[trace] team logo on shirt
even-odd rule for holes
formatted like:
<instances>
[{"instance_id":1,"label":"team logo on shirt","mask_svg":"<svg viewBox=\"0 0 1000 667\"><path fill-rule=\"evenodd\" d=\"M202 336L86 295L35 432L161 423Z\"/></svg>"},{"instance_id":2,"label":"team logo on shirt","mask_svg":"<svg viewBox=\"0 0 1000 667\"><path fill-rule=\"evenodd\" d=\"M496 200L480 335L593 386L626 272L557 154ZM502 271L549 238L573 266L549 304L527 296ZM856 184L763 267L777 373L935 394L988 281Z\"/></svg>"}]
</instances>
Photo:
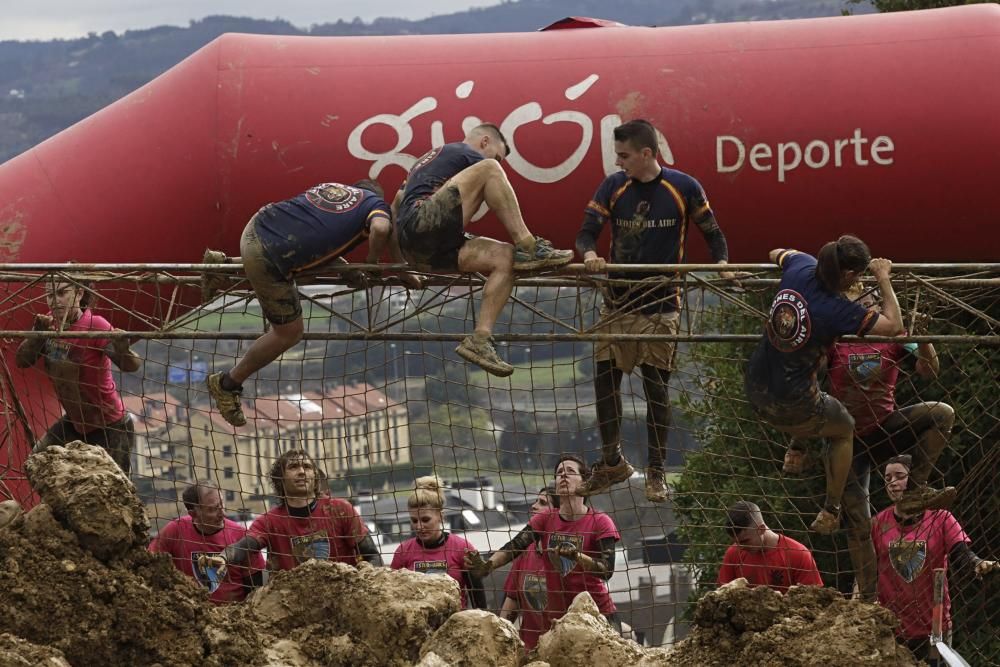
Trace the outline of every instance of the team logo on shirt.
<instances>
[{"instance_id":1,"label":"team logo on shirt","mask_svg":"<svg viewBox=\"0 0 1000 667\"><path fill-rule=\"evenodd\" d=\"M323 530L309 535L291 537L292 554L297 564L300 564L310 559L327 560L330 558L330 545L327 531Z\"/></svg>"},{"instance_id":2,"label":"team logo on shirt","mask_svg":"<svg viewBox=\"0 0 1000 667\"><path fill-rule=\"evenodd\" d=\"M448 569L448 563L444 560L427 560L425 561L417 561L413 563L413 571L423 574L447 575Z\"/></svg>"},{"instance_id":3,"label":"team logo on shirt","mask_svg":"<svg viewBox=\"0 0 1000 667\"><path fill-rule=\"evenodd\" d=\"M418 169L424 167L439 155L442 149L441 147L430 150L418 159L410 170L410 175Z\"/></svg>"},{"instance_id":4,"label":"team logo on shirt","mask_svg":"<svg viewBox=\"0 0 1000 667\"><path fill-rule=\"evenodd\" d=\"M578 552L582 552L583 548L583 536L578 534L562 533L551 533L548 544L549 546L549 556L550 560L553 564L564 576L573 567L566 568L570 565L575 565L571 560L569 564L560 561L568 559L561 559L557 551L560 546L567 544L574 546Z\"/></svg>"},{"instance_id":5,"label":"team logo on shirt","mask_svg":"<svg viewBox=\"0 0 1000 667\"><path fill-rule=\"evenodd\" d=\"M889 549L889 560L896 573L907 583L912 583L923 570L926 563L927 553L927 540L907 540L899 538L890 542Z\"/></svg>"},{"instance_id":6,"label":"team logo on shirt","mask_svg":"<svg viewBox=\"0 0 1000 667\"><path fill-rule=\"evenodd\" d=\"M882 364L881 353L877 352L870 353L848 354L848 366L851 377L858 383L864 385L868 385L879 377Z\"/></svg>"},{"instance_id":7,"label":"team logo on shirt","mask_svg":"<svg viewBox=\"0 0 1000 667\"><path fill-rule=\"evenodd\" d=\"M537 612L543 611L547 606L547 589L546 580L543 575L533 574L525 574L522 584L523 591L525 599L531 609Z\"/></svg>"},{"instance_id":8,"label":"team logo on shirt","mask_svg":"<svg viewBox=\"0 0 1000 667\"><path fill-rule=\"evenodd\" d=\"M332 183L327 183L310 188L305 194L306 199L314 206L325 211L335 213L343 213L356 207L364 198L364 194L359 188Z\"/></svg>"},{"instance_id":9,"label":"team logo on shirt","mask_svg":"<svg viewBox=\"0 0 1000 667\"><path fill-rule=\"evenodd\" d=\"M767 322L766 329L771 344L781 352L792 352L798 350L811 338L811 323L806 300L796 291L789 289L783 289L778 292L772 303Z\"/></svg>"},{"instance_id":10,"label":"team logo on shirt","mask_svg":"<svg viewBox=\"0 0 1000 667\"><path fill-rule=\"evenodd\" d=\"M192 572L197 583L208 591L210 594L215 592L221 584L221 580L218 576L217 569L203 566L200 556L215 557L221 555L221 552L205 552L193 551L190 555L192 568Z\"/></svg>"}]
</instances>

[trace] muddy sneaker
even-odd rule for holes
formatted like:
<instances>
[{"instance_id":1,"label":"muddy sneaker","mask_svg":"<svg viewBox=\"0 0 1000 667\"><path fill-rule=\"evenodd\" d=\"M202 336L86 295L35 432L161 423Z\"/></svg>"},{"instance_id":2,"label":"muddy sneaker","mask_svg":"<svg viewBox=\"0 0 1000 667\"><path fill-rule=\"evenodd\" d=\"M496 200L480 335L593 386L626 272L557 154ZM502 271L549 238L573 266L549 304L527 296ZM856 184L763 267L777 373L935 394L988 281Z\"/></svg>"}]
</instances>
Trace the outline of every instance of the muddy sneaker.
<instances>
[{"instance_id":1,"label":"muddy sneaker","mask_svg":"<svg viewBox=\"0 0 1000 667\"><path fill-rule=\"evenodd\" d=\"M812 531L825 535L829 535L839 528L840 524L840 512L838 507L835 513L830 512L825 509L821 510L810 526Z\"/></svg>"},{"instance_id":2,"label":"muddy sneaker","mask_svg":"<svg viewBox=\"0 0 1000 667\"><path fill-rule=\"evenodd\" d=\"M901 499L896 503L896 509L902 514L913 515L929 509L948 509L957 496L957 491L955 487L946 487L941 490L937 490L927 485L920 485L915 488L906 490L903 494Z\"/></svg>"},{"instance_id":3,"label":"muddy sneaker","mask_svg":"<svg viewBox=\"0 0 1000 667\"><path fill-rule=\"evenodd\" d=\"M554 268L563 266L569 263L573 257L573 250L558 250L553 248L550 242L540 237L535 237L534 253L530 253L519 247L515 247L514 270L532 270L544 268Z\"/></svg>"},{"instance_id":4,"label":"muddy sneaker","mask_svg":"<svg viewBox=\"0 0 1000 667\"><path fill-rule=\"evenodd\" d=\"M595 463L591 470L589 479L585 480L577 490L576 495L585 497L602 493L606 491L613 485L626 480L632 476L634 469L622 455L618 464L611 466L607 465L602 462Z\"/></svg>"},{"instance_id":5,"label":"muddy sneaker","mask_svg":"<svg viewBox=\"0 0 1000 667\"><path fill-rule=\"evenodd\" d=\"M455 349L456 353L468 362L478 365L489 373L501 377L507 377L513 373L514 367L500 358L495 349L492 337L480 337L470 334Z\"/></svg>"},{"instance_id":6,"label":"muddy sneaker","mask_svg":"<svg viewBox=\"0 0 1000 667\"><path fill-rule=\"evenodd\" d=\"M227 288L230 283L226 275L206 272L203 272L201 278L202 303L206 303L214 299L217 293ZM226 264L231 262L225 252L208 249L206 249L202 259L202 264Z\"/></svg>"},{"instance_id":7,"label":"muddy sneaker","mask_svg":"<svg viewBox=\"0 0 1000 667\"><path fill-rule=\"evenodd\" d=\"M669 497L669 492L666 485L665 474L663 469L646 467L645 472L645 494L646 498L649 502L658 503L666 502Z\"/></svg>"},{"instance_id":8,"label":"muddy sneaker","mask_svg":"<svg viewBox=\"0 0 1000 667\"><path fill-rule=\"evenodd\" d=\"M228 423L238 427L246 424L246 419L241 408L241 390L228 391L221 386L222 372L209 375L206 380L208 390L219 412Z\"/></svg>"}]
</instances>

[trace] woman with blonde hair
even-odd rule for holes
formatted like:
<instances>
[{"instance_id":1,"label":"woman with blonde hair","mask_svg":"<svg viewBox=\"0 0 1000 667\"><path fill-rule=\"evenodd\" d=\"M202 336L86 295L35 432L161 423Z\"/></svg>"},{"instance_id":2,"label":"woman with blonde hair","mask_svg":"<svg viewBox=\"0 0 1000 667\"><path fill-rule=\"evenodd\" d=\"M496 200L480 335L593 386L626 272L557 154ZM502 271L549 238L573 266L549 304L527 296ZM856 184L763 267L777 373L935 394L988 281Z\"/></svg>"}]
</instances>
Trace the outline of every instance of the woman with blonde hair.
<instances>
[{"instance_id":1,"label":"woman with blonde hair","mask_svg":"<svg viewBox=\"0 0 1000 667\"><path fill-rule=\"evenodd\" d=\"M462 608L487 608L481 577L475 575L464 566L465 553L475 551L471 544L461 537L445 531L443 515L444 503L443 483L436 475L417 478L415 491L409 497L408 504L411 526L416 536L402 543L394 555L391 565L392 569L408 569L425 574L442 574L454 578L460 585Z\"/></svg>"}]
</instances>

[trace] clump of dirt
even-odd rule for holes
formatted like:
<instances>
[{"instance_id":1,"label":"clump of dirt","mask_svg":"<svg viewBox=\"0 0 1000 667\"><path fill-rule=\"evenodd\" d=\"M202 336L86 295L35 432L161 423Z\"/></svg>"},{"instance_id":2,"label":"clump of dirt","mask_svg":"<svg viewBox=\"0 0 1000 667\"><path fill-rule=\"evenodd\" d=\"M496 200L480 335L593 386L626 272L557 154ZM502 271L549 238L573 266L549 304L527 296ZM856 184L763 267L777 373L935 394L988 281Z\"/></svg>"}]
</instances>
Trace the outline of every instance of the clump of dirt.
<instances>
[{"instance_id":1,"label":"clump of dirt","mask_svg":"<svg viewBox=\"0 0 1000 667\"><path fill-rule=\"evenodd\" d=\"M422 659L432 654L454 667L518 667L523 661L525 650L517 631L511 623L491 613L475 608L454 613L424 644L421 650Z\"/></svg>"},{"instance_id":2,"label":"clump of dirt","mask_svg":"<svg viewBox=\"0 0 1000 667\"><path fill-rule=\"evenodd\" d=\"M28 459L28 469L44 501L0 530L0 630L32 643L60 651L71 665L199 665L260 664L263 654L252 627L244 627L212 607L204 593L173 567L168 558L149 554L145 548L146 517L127 480L103 449L75 443L64 448L55 447ZM219 641L219 633L232 637L232 641Z\"/></svg>"},{"instance_id":3,"label":"clump of dirt","mask_svg":"<svg viewBox=\"0 0 1000 667\"><path fill-rule=\"evenodd\" d=\"M536 651L538 659L553 667L576 667L582 665L599 665L613 667L664 665L667 653L666 649L652 649L641 647L633 641L624 639L601 614L596 604L588 593L584 592L576 596L565 615L554 623L552 629L540 637Z\"/></svg>"},{"instance_id":4,"label":"clump of dirt","mask_svg":"<svg viewBox=\"0 0 1000 667\"><path fill-rule=\"evenodd\" d=\"M144 547L148 542L149 521L133 485L104 449L73 441L64 447L55 446L29 457L26 463L26 472L29 481L42 500L65 527L75 533L83 547L105 562L123 555L136 547Z\"/></svg>"},{"instance_id":5,"label":"clump of dirt","mask_svg":"<svg viewBox=\"0 0 1000 667\"><path fill-rule=\"evenodd\" d=\"M371 567L364 563L358 568L340 563L313 560L277 575L247 602L249 615L263 632L295 641L303 654L318 664L333 665L411 665L419 659L421 646L451 615L461 609L458 583L448 577L428 576L410 571Z\"/></svg>"},{"instance_id":6,"label":"clump of dirt","mask_svg":"<svg viewBox=\"0 0 1000 667\"><path fill-rule=\"evenodd\" d=\"M669 654L670 664L735 665L758 667L777 665L796 667L821 664L830 667L873 665L900 667L918 664L907 649L898 645L894 638L895 618L891 612L879 606L845 599L835 590L816 587L792 587L785 596L767 587L749 587L745 579L739 579L703 596L695 611L693 627L687 638L678 643Z\"/></svg>"},{"instance_id":7,"label":"clump of dirt","mask_svg":"<svg viewBox=\"0 0 1000 667\"><path fill-rule=\"evenodd\" d=\"M4 632L0 637L0 667L70 667L62 653L56 649L37 645Z\"/></svg>"}]
</instances>

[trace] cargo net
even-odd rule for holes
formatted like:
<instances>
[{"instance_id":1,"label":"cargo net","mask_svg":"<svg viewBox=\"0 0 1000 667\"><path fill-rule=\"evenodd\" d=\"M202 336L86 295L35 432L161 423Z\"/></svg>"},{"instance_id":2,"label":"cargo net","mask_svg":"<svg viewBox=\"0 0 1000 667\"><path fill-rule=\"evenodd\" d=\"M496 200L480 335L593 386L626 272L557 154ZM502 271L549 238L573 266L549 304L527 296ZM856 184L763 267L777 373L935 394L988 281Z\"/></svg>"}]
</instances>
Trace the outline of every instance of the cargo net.
<instances>
[{"instance_id":1,"label":"cargo net","mask_svg":"<svg viewBox=\"0 0 1000 667\"><path fill-rule=\"evenodd\" d=\"M407 501L418 477L435 474L447 483L445 526L485 553L501 547L526 524L540 489L554 484L554 470L561 455L572 452L592 464L601 454L594 380L594 345L629 338L595 327L609 279L577 273L521 278L495 332L498 354L516 367L510 378L497 378L457 358L452 349L475 325L482 278L429 275L424 289L410 292L376 276L363 288L346 287L337 274L313 275L300 282L306 333L303 341L245 383L242 403L248 424L234 429L212 407L204 384L207 374L229 369L267 325L236 265L209 301L201 304L197 265L7 267L3 273L0 318L5 350L0 386L4 420L2 437L3 493L28 505L34 502L22 465L32 447L64 414L52 391L53 364L18 369L14 352L19 345L57 334L30 331L35 313L47 313L46 285L68 282L89 294L91 310L122 330L143 362L139 372L113 374L136 431L130 474L156 531L171 519L186 514L180 495L194 481L218 485L229 516L248 525L275 503L268 472L280 452L302 448L317 462L322 492L351 500L388 564L411 532ZM781 473L789 438L755 418L743 394L743 368L758 339L777 280L774 266L753 265L739 285L689 267L642 281L617 282L622 315L635 303L648 304L647 289L679 286L684 302L677 335L631 335L642 342L677 342L668 392L672 409L665 466L672 499L657 505L646 500L643 470L647 463L647 409L639 369L621 382L622 451L638 472L590 502L611 517L621 535L608 588L626 632L644 646L669 645L685 637L696 598L713 588L731 536L727 530L727 507L741 499L759 504L766 526L811 548L825 584L850 596L854 580L845 529L825 538L807 530L824 497L822 441L805 443L815 463L796 478ZM899 406L938 400L954 408L954 427L929 482L959 488L951 511L968 536L973 551L985 560L1000 555L1000 499L993 486L999 458L1000 265L896 266L893 277L908 327L936 346L941 372L932 378L917 375L911 354L901 362L895 400ZM988 601L995 596L1000 575L948 571L954 646L972 665L1000 663L1000 608ZM930 540L896 556L907 577L925 568ZM882 460L871 469L872 514L890 506L882 481ZM489 609L500 609L508 567L484 581ZM932 316L930 323L916 324L916 311Z\"/></svg>"}]
</instances>

